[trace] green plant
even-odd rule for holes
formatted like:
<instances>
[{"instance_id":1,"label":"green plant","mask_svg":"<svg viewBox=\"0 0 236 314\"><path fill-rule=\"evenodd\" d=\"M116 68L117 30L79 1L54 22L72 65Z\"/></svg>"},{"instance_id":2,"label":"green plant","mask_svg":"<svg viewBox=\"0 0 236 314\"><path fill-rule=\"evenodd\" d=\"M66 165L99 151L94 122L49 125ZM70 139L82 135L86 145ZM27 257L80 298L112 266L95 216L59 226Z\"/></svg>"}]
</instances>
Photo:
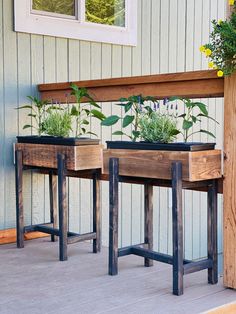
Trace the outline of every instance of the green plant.
<instances>
[{"instance_id":1,"label":"green plant","mask_svg":"<svg viewBox=\"0 0 236 314\"><path fill-rule=\"evenodd\" d=\"M148 114L143 115L140 119L139 123L140 129L140 137L144 140L150 142L155 142L168 143L173 142L176 138L177 134L181 133L180 132L177 128L177 121L175 117L171 115L165 114L163 114L159 112L152 112L150 115Z\"/></svg>"},{"instance_id":2,"label":"green plant","mask_svg":"<svg viewBox=\"0 0 236 314\"><path fill-rule=\"evenodd\" d=\"M148 104L148 101L156 105L156 100L150 96L144 97L140 95L135 96L131 96L128 98L121 98L120 101L122 103L116 104L124 109L124 114L120 117L117 115L112 115L108 117L101 122L102 126L110 126L115 125L118 121L122 120L122 129L127 128L130 124L132 127L132 131L130 135L121 130L113 132L113 135L125 135L129 137L132 141L136 141L140 136L139 122L141 115L145 112L150 115L153 111L150 104Z\"/></svg>"},{"instance_id":3,"label":"green plant","mask_svg":"<svg viewBox=\"0 0 236 314\"><path fill-rule=\"evenodd\" d=\"M72 119L71 115L68 111L62 110L58 109L60 110L52 110L48 111L48 113L45 119L43 120L42 127L44 133L51 136L68 137L69 137L70 133L72 129Z\"/></svg>"},{"instance_id":4,"label":"green plant","mask_svg":"<svg viewBox=\"0 0 236 314\"><path fill-rule=\"evenodd\" d=\"M210 43L204 45L200 47L200 51L206 55L210 59L209 66L211 68L218 69L217 73L219 77L226 75L226 76L232 74L236 69L236 5L235 1L230 0L228 4L233 6L232 14L227 21L218 20L220 21L212 20L213 30L210 35Z\"/></svg>"},{"instance_id":5,"label":"green plant","mask_svg":"<svg viewBox=\"0 0 236 314\"><path fill-rule=\"evenodd\" d=\"M37 130L37 134L40 136L43 132L43 131L42 127L43 119L48 109L48 101L42 101L40 100L36 97L31 96L27 96L28 99L31 100L32 104L26 105L16 108L17 110L26 109L27 109L31 112L26 115L32 119L32 122L31 124L27 124L23 126L23 129L32 128ZM35 123L33 123L34 120Z\"/></svg>"},{"instance_id":6,"label":"green plant","mask_svg":"<svg viewBox=\"0 0 236 314\"><path fill-rule=\"evenodd\" d=\"M89 109L89 108L86 104L82 104L82 101L86 98L91 106L97 108L101 108L93 99L89 94L86 88L80 88L76 85L75 84L71 84L72 92L70 94L74 96L76 100L76 104L73 105L71 110L71 114L75 119L75 123L76 127L75 132L75 137L78 137L82 135L88 134L92 134L96 136L98 136L94 133L89 131L88 132L86 128L89 124L90 117L94 117L100 120L106 119L102 112L96 109Z\"/></svg>"},{"instance_id":7,"label":"green plant","mask_svg":"<svg viewBox=\"0 0 236 314\"><path fill-rule=\"evenodd\" d=\"M183 136L184 142L187 142L190 136L191 136L198 133L204 133L209 135L215 138L214 134L206 130L200 128L200 129L196 131L192 131L193 126L201 122L201 118L205 118L210 119L217 123L218 123L215 119L209 116L207 108L205 104L201 102L194 102L187 98L176 97L172 97L168 99L170 100L168 101L174 101L178 100L182 102L184 104L185 108L185 113L182 114L177 116L177 118L181 118L183 120L182 125L182 129L180 132Z\"/></svg>"}]
</instances>

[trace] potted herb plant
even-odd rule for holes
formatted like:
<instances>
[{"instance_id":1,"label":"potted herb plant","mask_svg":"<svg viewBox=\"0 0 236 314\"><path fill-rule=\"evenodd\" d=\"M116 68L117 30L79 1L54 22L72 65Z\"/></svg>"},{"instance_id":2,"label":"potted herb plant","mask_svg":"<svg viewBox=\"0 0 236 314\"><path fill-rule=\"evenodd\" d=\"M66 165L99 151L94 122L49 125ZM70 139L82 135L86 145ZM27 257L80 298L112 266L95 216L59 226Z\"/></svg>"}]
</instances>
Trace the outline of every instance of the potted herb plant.
<instances>
[{"instance_id":1,"label":"potted herb plant","mask_svg":"<svg viewBox=\"0 0 236 314\"><path fill-rule=\"evenodd\" d=\"M108 174L108 160L110 157L125 158L127 161L120 161L121 165L120 172L124 175L150 177L156 177L166 179L171 177L170 170L172 161L179 160L183 162L183 168L184 178L189 181L208 179L221 176L221 152L218 150L214 150L215 143L198 143L188 142L192 135L199 132L215 137L213 133L197 127L200 123L202 119L214 119L209 116L206 105L200 102L195 102L185 98L173 97L169 99L165 99L162 103L152 97L132 96L127 99L121 99L121 103L117 105L124 107L124 114L120 117L115 115L108 117L101 122L103 126L109 126L114 125L121 120L121 130L117 130L112 134L117 135L128 136L130 141L108 141L107 146L108 150L104 152L104 169ZM177 101L184 105L185 111L183 114L178 114L178 110ZM174 142L178 134L183 137L183 141L179 142ZM126 130L128 126L131 126L129 134ZM143 167L146 163L150 167ZM151 160L156 162L151 164ZM193 132L193 126L195 127Z\"/></svg>"},{"instance_id":2,"label":"potted herb plant","mask_svg":"<svg viewBox=\"0 0 236 314\"><path fill-rule=\"evenodd\" d=\"M101 168L102 160L102 148L99 139L91 139L85 135L97 135L88 130L89 123L91 118L103 119L105 118L100 110L100 106L96 104L85 88L79 88L76 84L71 85L72 90L71 94L76 98L76 103L72 105L58 105L50 104L46 101L42 101L35 97L29 96L29 98L33 104L21 106L17 109L25 109L29 110L28 116L33 123L24 125L23 129L30 128L37 131L37 135L23 136L18 136L17 139L16 149L23 151L23 161L25 165L31 166L57 168L57 154L62 153L66 155L67 170L76 170ZM90 106L81 102L86 98Z\"/></svg>"}]
</instances>

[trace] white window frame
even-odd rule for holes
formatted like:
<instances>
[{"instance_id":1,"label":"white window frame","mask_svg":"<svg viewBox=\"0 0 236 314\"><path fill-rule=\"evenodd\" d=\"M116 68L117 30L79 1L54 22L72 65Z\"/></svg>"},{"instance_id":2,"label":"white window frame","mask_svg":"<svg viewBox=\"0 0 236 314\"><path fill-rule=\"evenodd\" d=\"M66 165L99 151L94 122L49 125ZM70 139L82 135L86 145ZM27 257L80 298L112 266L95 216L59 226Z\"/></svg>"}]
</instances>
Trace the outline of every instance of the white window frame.
<instances>
[{"instance_id":1,"label":"white window frame","mask_svg":"<svg viewBox=\"0 0 236 314\"><path fill-rule=\"evenodd\" d=\"M85 21L85 0L77 0L76 7L78 7L79 14L76 13L76 17L72 16L41 11L32 10L32 0L14 0L14 30L18 32L22 32L68 38L75 39L98 42L135 46L137 45L137 0L125 0L126 11L125 20L125 27L113 26L88 22Z\"/></svg>"}]
</instances>

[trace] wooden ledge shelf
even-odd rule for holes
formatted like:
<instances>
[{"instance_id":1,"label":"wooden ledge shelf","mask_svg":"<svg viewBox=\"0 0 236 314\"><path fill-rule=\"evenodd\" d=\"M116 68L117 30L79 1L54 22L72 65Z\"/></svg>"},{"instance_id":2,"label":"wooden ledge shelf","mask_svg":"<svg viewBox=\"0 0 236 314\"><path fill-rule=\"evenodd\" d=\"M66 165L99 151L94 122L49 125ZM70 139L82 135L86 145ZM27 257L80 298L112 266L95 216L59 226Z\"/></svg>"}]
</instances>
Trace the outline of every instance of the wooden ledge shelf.
<instances>
[{"instance_id":1,"label":"wooden ledge shelf","mask_svg":"<svg viewBox=\"0 0 236 314\"><path fill-rule=\"evenodd\" d=\"M145 95L150 95L160 99L172 96L180 96L192 98L199 98L224 97L224 78L218 78L216 72L212 70L207 70L203 71L184 72L176 73L141 76L120 78L104 79L98 80L76 81L73 83L80 87L86 87L96 102L97 101L105 102L116 101L122 97L127 97L140 94ZM53 102L73 102L75 101L74 97L70 96L71 90L70 85L73 82L65 82L63 83L59 83L41 84L37 86L43 100L49 100ZM82 101L86 102L86 98Z\"/></svg>"},{"instance_id":2,"label":"wooden ledge shelf","mask_svg":"<svg viewBox=\"0 0 236 314\"><path fill-rule=\"evenodd\" d=\"M123 176L151 178L170 180L171 178L171 164L175 161L181 161L183 169L183 180L192 182L205 180L216 179L220 178L222 176L221 165L221 150L212 150L192 152L176 151L154 151L118 149L106 149L103 154L104 167L103 174L109 174L109 158L119 158L119 174Z\"/></svg>"}]
</instances>

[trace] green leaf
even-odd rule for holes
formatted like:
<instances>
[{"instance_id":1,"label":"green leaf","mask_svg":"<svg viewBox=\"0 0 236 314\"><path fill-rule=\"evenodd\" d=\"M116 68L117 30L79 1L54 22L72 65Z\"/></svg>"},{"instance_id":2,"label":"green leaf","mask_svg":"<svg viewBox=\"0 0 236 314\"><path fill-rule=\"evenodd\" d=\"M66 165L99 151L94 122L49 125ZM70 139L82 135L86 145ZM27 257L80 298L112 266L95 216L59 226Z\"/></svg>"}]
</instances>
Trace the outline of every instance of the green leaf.
<instances>
[{"instance_id":1,"label":"green leaf","mask_svg":"<svg viewBox=\"0 0 236 314\"><path fill-rule=\"evenodd\" d=\"M205 117L213 121L218 124L219 124L219 122L213 118L207 115L207 116L203 114L198 114L197 117L201 116L199 117Z\"/></svg>"},{"instance_id":2,"label":"green leaf","mask_svg":"<svg viewBox=\"0 0 236 314\"><path fill-rule=\"evenodd\" d=\"M73 106L71 109L71 115L74 116L79 116L79 112L76 107L77 106Z\"/></svg>"},{"instance_id":3,"label":"green leaf","mask_svg":"<svg viewBox=\"0 0 236 314\"><path fill-rule=\"evenodd\" d=\"M27 116L31 117L36 118L36 114L30 114L32 113L28 114Z\"/></svg>"},{"instance_id":4,"label":"green leaf","mask_svg":"<svg viewBox=\"0 0 236 314\"><path fill-rule=\"evenodd\" d=\"M195 116L191 116L193 122L196 123L197 122L197 118Z\"/></svg>"},{"instance_id":5,"label":"green leaf","mask_svg":"<svg viewBox=\"0 0 236 314\"><path fill-rule=\"evenodd\" d=\"M135 117L130 115L126 115L123 120L122 127L124 128L131 124L133 121Z\"/></svg>"},{"instance_id":6,"label":"green leaf","mask_svg":"<svg viewBox=\"0 0 236 314\"><path fill-rule=\"evenodd\" d=\"M206 130L200 129L200 131L198 132L204 133L214 138L216 138L214 134L213 133Z\"/></svg>"},{"instance_id":7,"label":"green leaf","mask_svg":"<svg viewBox=\"0 0 236 314\"><path fill-rule=\"evenodd\" d=\"M173 96L169 98L168 97L169 101L183 100L183 98L177 96Z\"/></svg>"},{"instance_id":8,"label":"green leaf","mask_svg":"<svg viewBox=\"0 0 236 314\"><path fill-rule=\"evenodd\" d=\"M106 118L104 114L102 112L95 109L92 109L91 112L93 115L95 117L102 121L103 120Z\"/></svg>"},{"instance_id":9,"label":"green leaf","mask_svg":"<svg viewBox=\"0 0 236 314\"><path fill-rule=\"evenodd\" d=\"M189 129L193 126L193 122L192 121L184 120L183 123L182 127L184 130L188 130Z\"/></svg>"},{"instance_id":10,"label":"green leaf","mask_svg":"<svg viewBox=\"0 0 236 314\"><path fill-rule=\"evenodd\" d=\"M34 108L30 105L26 105L22 106L15 108L16 110L23 109L30 109Z\"/></svg>"},{"instance_id":11,"label":"green leaf","mask_svg":"<svg viewBox=\"0 0 236 314\"><path fill-rule=\"evenodd\" d=\"M32 125L25 125L24 124L23 129L32 128Z\"/></svg>"},{"instance_id":12,"label":"green leaf","mask_svg":"<svg viewBox=\"0 0 236 314\"><path fill-rule=\"evenodd\" d=\"M86 134L90 134L96 136L97 138L97 134L90 131L86 132Z\"/></svg>"},{"instance_id":13,"label":"green leaf","mask_svg":"<svg viewBox=\"0 0 236 314\"><path fill-rule=\"evenodd\" d=\"M125 113L126 113L132 108L133 104L131 102L127 102L129 103L125 104Z\"/></svg>"},{"instance_id":14,"label":"green leaf","mask_svg":"<svg viewBox=\"0 0 236 314\"><path fill-rule=\"evenodd\" d=\"M117 123L120 119L120 117L116 115L111 115L113 116L110 116L103 120L101 123L102 126L111 126Z\"/></svg>"},{"instance_id":15,"label":"green leaf","mask_svg":"<svg viewBox=\"0 0 236 314\"><path fill-rule=\"evenodd\" d=\"M89 125L89 121L88 121L84 119L85 120L82 120L81 124L88 125Z\"/></svg>"},{"instance_id":16,"label":"green leaf","mask_svg":"<svg viewBox=\"0 0 236 314\"><path fill-rule=\"evenodd\" d=\"M124 102L128 101L128 99L126 98L120 98L119 101Z\"/></svg>"},{"instance_id":17,"label":"green leaf","mask_svg":"<svg viewBox=\"0 0 236 314\"><path fill-rule=\"evenodd\" d=\"M194 102L193 105L198 107L202 113L206 116L208 116L208 111L205 104L204 104L200 102Z\"/></svg>"},{"instance_id":18,"label":"green leaf","mask_svg":"<svg viewBox=\"0 0 236 314\"><path fill-rule=\"evenodd\" d=\"M89 103L91 103L89 104L97 108L101 109L101 106L99 105L89 97L90 101Z\"/></svg>"},{"instance_id":19,"label":"green leaf","mask_svg":"<svg viewBox=\"0 0 236 314\"><path fill-rule=\"evenodd\" d=\"M125 135L125 133L121 131L116 131L111 134L113 135L121 135L119 136Z\"/></svg>"},{"instance_id":20,"label":"green leaf","mask_svg":"<svg viewBox=\"0 0 236 314\"><path fill-rule=\"evenodd\" d=\"M134 137L134 139L135 141L138 137L139 139L140 133L139 131L134 131L133 129L132 133Z\"/></svg>"},{"instance_id":21,"label":"green leaf","mask_svg":"<svg viewBox=\"0 0 236 314\"><path fill-rule=\"evenodd\" d=\"M186 116L185 112L184 114L179 115L178 118L185 118Z\"/></svg>"},{"instance_id":22,"label":"green leaf","mask_svg":"<svg viewBox=\"0 0 236 314\"><path fill-rule=\"evenodd\" d=\"M180 131L176 129L175 129L170 132L172 136L174 136L180 134Z\"/></svg>"}]
</instances>

